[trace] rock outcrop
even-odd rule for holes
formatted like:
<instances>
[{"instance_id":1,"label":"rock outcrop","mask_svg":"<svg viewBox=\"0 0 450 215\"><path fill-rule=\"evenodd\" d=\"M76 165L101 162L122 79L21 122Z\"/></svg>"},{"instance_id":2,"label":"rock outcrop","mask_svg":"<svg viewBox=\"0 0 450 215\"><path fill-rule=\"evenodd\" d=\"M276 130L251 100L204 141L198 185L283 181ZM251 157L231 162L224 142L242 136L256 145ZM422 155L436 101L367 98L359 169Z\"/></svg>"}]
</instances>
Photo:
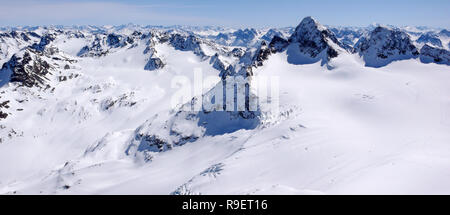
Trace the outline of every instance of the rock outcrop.
<instances>
[{"instance_id":1,"label":"rock outcrop","mask_svg":"<svg viewBox=\"0 0 450 215\"><path fill-rule=\"evenodd\" d=\"M416 58L419 56L419 52L412 42L410 36L406 33L398 29L394 29L386 27L377 27L366 37L361 38L356 45L355 50L361 56L365 62L365 65L371 67L381 67L386 65L396 60L403 60L407 59Z\"/></svg>"},{"instance_id":2,"label":"rock outcrop","mask_svg":"<svg viewBox=\"0 0 450 215\"><path fill-rule=\"evenodd\" d=\"M311 17L305 17L301 22L296 28L294 32L289 39L289 41L291 44L295 43L298 47L299 51L306 56L311 58L315 58L319 57L326 58L323 60L330 60L330 59L338 56L338 49L340 48L344 49L340 42L337 39L332 32L323 26Z\"/></svg>"},{"instance_id":3,"label":"rock outcrop","mask_svg":"<svg viewBox=\"0 0 450 215\"><path fill-rule=\"evenodd\" d=\"M450 51L443 49L435 48L428 45L425 45L421 48L420 53L420 58L421 62L426 63L432 63L450 65Z\"/></svg>"},{"instance_id":4,"label":"rock outcrop","mask_svg":"<svg viewBox=\"0 0 450 215\"><path fill-rule=\"evenodd\" d=\"M23 86L30 87L36 86L41 87L47 87L46 81L48 80L47 76L52 68L52 67L47 61L43 60L40 56L33 53L29 51L25 51L22 57L20 57L14 54L9 61L4 64L0 72L5 73L11 73L10 82L14 82L18 83Z\"/></svg>"}]
</instances>

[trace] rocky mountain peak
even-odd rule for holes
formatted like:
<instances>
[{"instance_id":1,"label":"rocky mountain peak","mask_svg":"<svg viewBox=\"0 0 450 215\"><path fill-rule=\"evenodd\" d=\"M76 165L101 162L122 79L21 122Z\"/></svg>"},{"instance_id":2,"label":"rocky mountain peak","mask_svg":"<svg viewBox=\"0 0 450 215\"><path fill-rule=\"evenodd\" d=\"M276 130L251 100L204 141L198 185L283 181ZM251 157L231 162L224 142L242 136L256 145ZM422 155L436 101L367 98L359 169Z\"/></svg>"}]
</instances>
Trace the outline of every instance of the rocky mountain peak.
<instances>
[{"instance_id":1,"label":"rocky mountain peak","mask_svg":"<svg viewBox=\"0 0 450 215\"><path fill-rule=\"evenodd\" d=\"M299 48L302 53L312 58L315 58L326 49L326 56L328 60L338 55L337 47L343 47L332 32L312 18L308 16L304 18L296 28L294 32L289 39L289 43L298 43Z\"/></svg>"},{"instance_id":2,"label":"rocky mountain peak","mask_svg":"<svg viewBox=\"0 0 450 215\"><path fill-rule=\"evenodd\" d=\"M393 61L398 60L408 59L418 57L419 53L417 49L413 44L408 34L398 29L390 28L388 27L378 26L366 37L361 38L356 45L355 49L364 60L367 66L374 67L379 67L384 66L388 64Z\"/></svg>"},{"instance_id":3,"label":"rocky mountain peak","mask_svg":"<svg viewBox=\"0 0 450 215\"><path fill-rule=\"evenodd\" d=\"M23 86L30 87L37 86L42 87L47 85L46 82L48 79L45 75L49 74L52 67L47 61L43 60L40 56L33 53L29 51L24 51L23 56L13 55L9 61L5 63L0 71L4 73L6 72L10 73L10 82L16 82Z\"/></svg>"},{"instance_id":4,"label":"rocky mountain peak","mask_svg":"<svg viewBox=\"0 0 450 215\"><path fill-rule=\"evenodd\" d=\"M55 40L56 36L55 34L48 34L41 37L40 43L36 43L31 46L31 48L37 50L35 51L43 52L47 46L48 45L53 41Z\"/></svg>"},{"instance_id":5,"label":"rocky mountain peak","mask_svg":"<svg viewBox=\"0 0 450 215\"><path fill-rule=\"evenodd\" d=\"M450 65L450 51L443 49L433 47L426 44L421 48L420 53L420 60L424 63L432 63Z\"/></svg>"},{"instance_id":6,"label":"rocky mountain peak","mask_svg":"<svg viewBox=\"0 0 450 215\"><path fill-rule=\"evenodd\" d=\"M316 33L319 31L326 30L326 28L315 20L315 19L309 16L304 18L303 18L301 22L299 24L295 29L293 35L290 37L301 37L309 32Z\"/></svg>"},{"instance_id":7,"label":"rocky mountain peak","mask_svg":"<svg viewBox=\"0 0 450 215\"><path fill-rule=\"evenodd\" d=\"M172 34L169 40L169 42L175 49L183 51L193 51L196 55L201 56L201 57L206 55L205 54L202 50L200 46L201 42L199 38L198 38L193 35L184 35L176 33Z\"/></svg>"},{"instance_id":8,"label":"rocky mountain peak","mask_svg":"<svg viewBox=\"0 0 450 215\"><path fill-rule=\"evenodd\" d=\"M428 32L428 33L423 34L415 41L418 43L428 44L433 46L443 48L442 43L437 34L436 34L432 32Z\"/></svg>"}]
</instances>

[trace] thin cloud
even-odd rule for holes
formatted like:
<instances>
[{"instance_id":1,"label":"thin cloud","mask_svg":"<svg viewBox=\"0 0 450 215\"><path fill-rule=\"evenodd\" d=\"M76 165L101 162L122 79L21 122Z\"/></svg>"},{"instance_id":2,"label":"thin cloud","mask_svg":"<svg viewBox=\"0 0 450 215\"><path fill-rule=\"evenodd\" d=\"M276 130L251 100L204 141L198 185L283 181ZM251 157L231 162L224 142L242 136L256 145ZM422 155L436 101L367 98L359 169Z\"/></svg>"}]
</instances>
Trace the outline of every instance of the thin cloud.
<instances>
[{"instance_id":1,"label":"thin cloud","mask_svg":"<svg viewBox=\"0 0 450 215\"><path fill-rule=\"evenodd\" d=\"M221 23L221 20L213 20L199 16L170 14L159 12L161 8L169 9L178 8L195 8L206 7L203 5L183 5L161 4L148 4L144 5L107 2L69 2L43 3L29 2L20 4L10 3L3 4L0 10L0 25L37 25L42 24L46 25L51 24L120 24L132 22L139 24L149 23L154 24L172 24L176 23L181 24L204 23L205 20L213 21Z\"/></svg>"}]
</instances>

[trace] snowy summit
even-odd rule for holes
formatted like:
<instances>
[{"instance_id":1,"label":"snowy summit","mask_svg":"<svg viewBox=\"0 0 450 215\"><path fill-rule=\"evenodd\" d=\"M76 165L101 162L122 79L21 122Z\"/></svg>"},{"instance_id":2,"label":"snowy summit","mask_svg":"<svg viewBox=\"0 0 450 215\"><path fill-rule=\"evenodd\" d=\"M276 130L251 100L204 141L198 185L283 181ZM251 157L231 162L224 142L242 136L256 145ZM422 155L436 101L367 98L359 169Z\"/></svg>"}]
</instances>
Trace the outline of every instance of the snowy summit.
<instances>
[{"instance_id":1,"label":"snowy summit","mask_svg":"<svg viewBox=\"0 0 450 215\"><path fill-rule=\"evenodd\" d=\"M3 28L0 32L0 185L0 194L346 194L450 194L450 38L447 29L382 26L356 27L336 27L323 25L313 18L307 16L295 27L262 29L258 28L239 29L229 28L175 26L171 27L130 25L117 26L39 27ZM264 95L261 83L266 83L269 89ZM231 80L238 80L235 85L229 85Z\"/></svg>"}]
</instances>

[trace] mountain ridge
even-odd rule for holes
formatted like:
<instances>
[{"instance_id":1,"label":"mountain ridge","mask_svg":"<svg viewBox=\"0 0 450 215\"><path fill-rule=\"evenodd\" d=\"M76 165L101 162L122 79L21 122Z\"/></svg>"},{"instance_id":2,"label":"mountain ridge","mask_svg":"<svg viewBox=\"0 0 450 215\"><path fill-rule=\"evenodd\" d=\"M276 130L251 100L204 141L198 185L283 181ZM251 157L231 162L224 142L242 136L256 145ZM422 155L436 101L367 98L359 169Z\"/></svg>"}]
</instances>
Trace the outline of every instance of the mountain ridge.
<instances>
[{"instance_id":1,"label":"mountain ridge","mask_svg":"<svg viewBox=\"0 0 450 215\"><path fill-rule=\"evenodd\" d=\"M93 26L74 28L33 28L0 33L0 136L0 163L14 164L0 166L0 193L5 194L347 194L449 193L449 146L450 104L448 100L450 89L449 55L446 31L394 28L382 25L361 29L332 27L321 24L312 17L305 17L296 28L250 29L163 27L149 29L134 25L102 28ZM258 91L258 85L251 81L246 85L225 85L232 78L239 81L266 79L271 89L264 94ZM211 83L202 82L204 89L198 90L181 83L195 80L199 70L203 77L213 77ZM237 91L244 91L245 102L237 104ZM181 92L189 93L172 105L172 99ZM443 47L437 47L434 39L439 39ZM272 102L280 105L271 109ZM233 93L227 101L227 92Z\"/></svg>"}]
</instances>

